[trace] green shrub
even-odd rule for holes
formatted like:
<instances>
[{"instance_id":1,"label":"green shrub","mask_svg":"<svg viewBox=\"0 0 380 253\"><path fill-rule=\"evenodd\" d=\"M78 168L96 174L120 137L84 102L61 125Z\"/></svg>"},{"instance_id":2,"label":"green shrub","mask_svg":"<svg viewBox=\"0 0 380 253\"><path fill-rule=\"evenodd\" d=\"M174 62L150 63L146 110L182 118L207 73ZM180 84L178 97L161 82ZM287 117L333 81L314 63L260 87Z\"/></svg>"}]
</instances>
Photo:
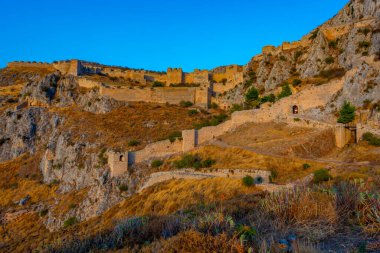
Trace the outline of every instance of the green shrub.
<instances>
[{"instance_id":1,"label":"green shrub","mask_svg":"<svg viewBox=\"0 0 380 253\"><path fill-rule=\"evenodd\" d=\"M128 185L126 184L122 184L118 186L118 189L122 192L128 191Z\"/></svg>"},{"instance_id":2,"label":"green shrub","mask_svg":"<svg viewBox=\"0 0 380 253\"><path fill-rule=\"evenodd\" d=\"M103 166L107 164L108 162L108 157L104 154L106 153L106 149L104 148L103 148L98 155L98 162L100 166Z\"/></svg>"},{"instance_id":3,"label":"green shrub","mask_svg":"<svg viewBox=\"0 0 380 253\"><path fill-rule=\"evenodd\" d=\"M151 164L151 167L156 168L161 167L159 166L163 165L163 161L161 160L153 160Z\"/></svg>"},{"instance_id":4,"label":"green shrub","mask_svg":"<svg viewBox=\"0 0 380 253\"><path fill-rule=\"evenodd\" d=\"M208 158L202 162L202 167L205 168L209 168L216 163L216 161L212 159Z\"/></svg>"},{"instance_id":5,"label":"green shrub","mask_svg":"<svg viewBox=\"0 0 380 253\"><path fill-rule=\"evenodd\" d=\"M172 132L166 139L169 139L171 143L175 142L176 139L178 139L182 138L182 132L180 131L174 131L176 132Z\"/></svg>"},{"instance_id":6,"label":"green shrub","mask_svg":"<svg viewBox=\"0 0 380 253\"><path fill-rule=\"evenodd\" d=\"M220 114L218 115L214 115L211 120L206 120L200 123L194 124L194 128L196 129L200 129L204 127L210 126L214 126L218 125L222 123L228 119L228 116L225 114Z\"/></svg>"},{"instance_id":7,"label":"green shrub","mask_svg":"<svg viewBox=\"0 0 380 253\"><path fill-rule=\"evenodd\" d=\"M334 41L329 41L329 44L328 44L330 48L336 49L338 45L338 43L335 39Z\"/></svg>"},{"instance_id":8,"label":"green shrub","mask_svg":"<svg viewBox=\"0 0 380 253\"><path fill-rule=\"evenodd\" d=\"M355 118L355 107L349 103L350 102L345 101L344 104L341 109L339 114L338 123L342 123L344 124L352 122Z\"/></svg>"},{"instance_id":9,"label":"green shrub","mask_svg":"<svg viewBox=\"0 0 380 253\"><path fill-rule=\"evenodd\" d=\"M362 41L360 42L359 43L359 48L366 48L366 49L370 47L371 45L371 43L367 41Z\"/></svg>"},{"instance_id":10,"label":"green shrub","mask_svg":"<svg viewBox=\"0 0 380 253\"><path fill-rule=\"evenodd\" d=\"M380 147L380 137L378 137L373 134L369 132L366 132L363 136L363 140L367 141L370 145L378 147Z\"/></svg>"},{"instance_id":11,"label":"green shrub","mask_svg":"<svg viewBox=\"0 0 380 253\"><path fill-rule=\"evenodd\" d=\"M293 82L293 86L298 86L302 84L302 81L299 79L294 79Z\"/></svg>"},{"instance_id":12,"label":"green shrub","mask_svg":"<svg viewBox=\"0 0 380 253\"><path fill-rule=\"evenodd\" d=\"M311 168L311 165L310 165L306 163L304 164L303 165L303 169L305 170Z\"/></svg>"},{"instance_id":13,"label":"green shrub","mask_svg":"<svg viewBox=\"0 0 380 253\"><path fill-rule=\"evenodd\" d=\"M181 107L183 107L187 108L193 106L193 103L189 101L181 101L180 104Z\"/></svg>"},{"instance_id":14,"label":"green shrub","mask_svg":"<svg viewBox=\"0 0 380 253\"><path fill-rule=\"evenodd\" d=\"M273 104L276 100L276 96L272 93L273 94L270 94L261 98L261 103L272 102Z\"/></svg>"},{"instance_id":15,"label":"green shrub","mask_svg":"<svg viewBox=\"0 0 380 253\"><path fill-rule=\"evenodd\" d=\"M287 61L287 58L284 56L282 55L278 58L282 61Z\"/></svg>"},{"instance_id":16,"label":"green shrub","mask_svg":"<svg viewBox=\"0 0 380 253\"><path fill-rule=\"evenodd\" d=\"M188 115L191 116L193 116L199 114L199 111L195 109L192 109L188 111Z\"/></svg>"},{"instance_id":17,"label":"green shrub","mask_svg":"<svg viewBox=\"0 0 380 253\"><path fill-rule=\"evenodd\" d=\"M243 185L247 187L251 187L254 186L254 178L248 175L246 176L242 179L242 181Z\"/></svg>"},{"instance_id":18,"label":"green shrub","mask_svg":"<svg viewBox=\"0 0 380 253\"><path fill-rule=\"evenodd\" d=\"M163 83L158 81L154 81L154 84L153 82L152 87L163 87L166 85Z\"/></svg>"},{"instance_id":19,"label":"green shrub","mask_svg":"<svg viewBox=\"0 0 380 253\"><path fill-rule=\"evenodd\" d=\"M331 55L329 58L328 56L325 60L326 63L328 64L332 64L336 61L335 60Z\"/></svg>"},{"instance_id":20,"label":"green shrub","mask_svg":"<svg viewBox=\"0 0 380 253\"><path fill-rule=\"evenodd\" d=\"M259 92L258 91L255 87L251 87L246 94L245 97L246 102L251 102L257 100L258 100L259 96Z\"/></svg>"},{"instance_id":21,"label":"green shrub","mask_svg":"<svg viewBox=\"0 0 380 253\"><path fill-rule=\"evenodd\" d=\"M278 95L278 99L284 98L289 96L292 95L292 92L288 83L284 83L286 84L283 84L281 93Z\"/></svg>"},{"instance_id":22,"label":"green shrub","mask_svg":"<svg viewBox=\"0 0 380 253\"><path fill-rule=\"evenodd\" d=\"M313 178L313 182L317 184L323 182L329 181L332 178L327 169L320 169L316 171L315 170Z\"/></svg>"},{"instance_id":23,"label":"green shrub","mask_svg":"<svg viewBox=\"0 0 380 253\"><path fill-rule=\"evenodd\" d=\"M176 168L180 169L185 168L190 168L194 167L194 164L201 161L201 159L198 155L194 155L188 154L189 155L184 155L181 160L174 161L173 164Z\"/></svg>"},{"instance_id":24,"label":"green shrub","mask_svg":"<svg viewBox=\"0 0 380 253\"><path fill-rule=\"evenodd\" d=\"M140 145L140 141L136 140L132 140L128 142L128 146L130 146L131 147Z\"/></svg>"},{"instance_id":25,"label":"green shrub","mask_svg":"<svg viewBox=\"0 0 380 253\"><path fill-rule=\"evenodd\" d=\"M44 209L40 211L39 214L40 217L43 217L47 215L49 210L48 209Z\"/></svg>"},{"instance_id":26,"label":"green shrub","mask_svg":"<svg viewBox=\"0 0 380 253\"><path fill-rule=\"evenodd\" d=\"M236 111L242 111L243 109L243 105L239 104L233 104L230 110L231 114L232 113Z\"/></svg>"},{"instance_id":27,"label":"green shrub","mask_svg":"<svg viewBox=\"0 0 380 253\"><path fill-rule=\"evenodd\" d=\"M358 32L364 34L366 36L368 36L366 35L372 31L370 29L366 27L367 28L362 29L361 27L358 31Z\"/></svg>"},{"instance_id":28,"label":"green shrub","mask_svg":"<svg viewBox=\"0 0 380 253\"><path fill-rule=\"evenodd\" d=\"M312 33L310 37L309 38L310 40L314 40L317 36L319 32L319 29L318 29L313 32Z\"/></svg>"},{"instance_id":29,"label":"green shrub","mask_svg":"<svg viewBox=\"0 0 380 253\"><path fill-rule=\"evenodd\" d=\"M273 169L270 171L271 173L269 177L269 180L272 184L278 176L278 174L277 170Z\"/></svg>"},{"instance_id":30,"label":"green shrub","mask_svg":"<svg viewBox=\"0 0 380 253\"><path fill-rule=\"evenodd\" d=\"M303 52L301 51L297 51L294 56L295 61L299 61L298 60L303 54Z\"/></svg>"},{"instance_id":31,"label":"green shrub","mask_svg":"<svg viewBox=\"0 0 380 253\"><path fill-rule=\"evenodd\" d=\"M65 228L75 225L77 222L78 224L78 219L75 217L71 217L69 218L65 221L64 222L63 227Z\"/></svg>"},{"instance_id":32,"label":"green shrub","mask_svg":"<svg viewBox=\"0 0 380 253\"><path fill-rule=\"evenodd\" d=\"M218 109L219 107L219 105L214 102L211 103L211 108L214 109Z\"/></svg>"},{"instance_id":33,"label":"green shrub","mask_svg":"<svg viewBox=\"0 0 380 253\"><path fill-rule=\"evenodd\" d=\"M194 155L188 154L186 155L185 155L179 160L173 162L173 164L177 169L190 168L200 169L201 168L210 168L214 163L215 165L216 161L212 159L208 158L204 160L202 160L198 155Z\"/></svg>"}]
</instances>

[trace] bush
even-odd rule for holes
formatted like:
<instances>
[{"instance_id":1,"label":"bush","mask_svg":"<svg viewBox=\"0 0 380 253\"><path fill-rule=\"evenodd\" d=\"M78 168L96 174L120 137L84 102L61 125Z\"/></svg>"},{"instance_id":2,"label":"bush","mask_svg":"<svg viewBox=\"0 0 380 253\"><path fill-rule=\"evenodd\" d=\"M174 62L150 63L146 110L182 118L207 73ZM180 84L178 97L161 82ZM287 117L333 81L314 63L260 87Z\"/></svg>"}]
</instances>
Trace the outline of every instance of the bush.
<instances>
[{"instance_id":1,"label":"bush","mask_svg":"<svg viewBox=\"0 0 380 253\"><path fill-rule=\"evenodd\" d=\"M176 132L172 132L166 139L169 139L171 143L175 142L176 139L178 139L182 138L182 132L180 131L174 131Z\"/></svg>"},{"instance_id":2,"label":"bush","mask_svg":"<svg viewBox=\"0 0 380 253\"><path fill-rule=\"evenodd\" d=\"M209 168L216 163L216 161L212 159L208 158L202 162L202 167L205 168Z\"/></svg>"},{"instance_id":3,"label":"bush","mask_svg":"<svg viewBox=\"0 0 380 253\"><path fill-rule=\"evenodd\" d=\"M49 210L48 209L44 209L40 211L39 214L40 217L43 217L47 215Z\"/></svg>"},{"instance_id":4,"label":"bush","mask_svg":"<svg viewBox=\"0 0 380 253\"><path fill-rule=\"evenodd\" d=\"M359 43L359 48L366 48L366 49L370 47L371 45L371 43L367 41L362 41L360 42Z\"/></svg>"},{"instance_id":5,"label":"bush","mask_svg":"<svg viewBox=\"0 0 380 253\"><path fill-rule=\"evenodd\" d=\"M293 82L293 86L298 86L303 83L302 82L300 79L294 79Z\"/></svg>"},{"instance_id":6,"label":"bush","mask_svg":"<svg viewBox=\"0 0 380 253\"><path fill-rule=\"evenodd\" d=\"M299 61L298 60L303 54L303 52L301 51L297 51L294 56L295 61Z\"/></svg>"},{"instance_id":7,"label":"bush","mask_svg":"<svg viewBox=\"0 0 380 253\"><path fill-rule=\"evenodd\" d=\"M305 170L310 168L312 166L306 163L304 164L303 165L303 169Z\"/></svg>"},{"instance_id":8,"label":"bush","mask_svg":"<svg viewBox=\"0 0 380 253\"><path fill-rule=\"evenodd\" d=\"M193 106L193 103L189 101L181 101L180 104L181 107L183 107L187 108Z\"/></svg>"},{"instance_id":9,"label":"bush","mask_svg":"<svg viewBox=\"0 0 380 253\"><path fill-rule=\"evenodd\" d=\"M214 101L212 104L211 102L211 108L214 109L218 109L219 108L218 103L217 105Z\"/></svg>"},{"instance_id":10,"label":"bush","mask_svg":"<svg viewBox=\"0 0 380 253\"><path fill-rule=\"evenodd\" d=\"M371 133L368 132L363 135L363 140L367 141L370 145L378 147L380 147L380 137L378 137Z\"/></svg>"},{"instance_id":11,"label":"bush","mask_svg":"<svg viewBox=\"0 0 380 253\"><path fill-rule=\"evenodd\" d=\"M158 81L154 81L153 85L151 86L154 87L163 87L166 85L163 83Z\"/></svg>"},{"instance_id":12,"label":"bush","mask_svg":"<svg viewBox=\"0 0 380 253\"><path fill-rule=\"evenodd\" d=\"M278 174L277 170L273 169L272 168L271 173L269 177L269 180L272 184L278 176Z\"/></svg>"},{"instance_id":13,"label":"bush","mask_svg":"<svg viewBox=\"0 0 380 253\"><path fill-rule=\"evenodd\" d=\"M230 110L231 114L232 113L236 111L242 111L243 110L243 106L240 104L233 104Z\"/></svg>"},{"instance_id":14,"label":"bush","mask_svg":"<svg viewBox=\"0 0 380 253\"><path fill-rule=\"evenodd\" d=\"M313 178L313 182L317 184L323 182L329 181L332 178L327 169L321 169L316 171L315 170Z\"/></svg>"},{"instance_id":15,"label":"bush","mask_svg":"<svg viewBox=\"0 0 380 253\"><path fill-rule=\"evenodd\" d=\"M65 221L64 222L63 227L65 228L75 225L77 222L78 224L78 221L76 217L71 217L69 218Z\"/></svg>"},{"instance_id":16,"label":"bush","mask_svg":"<svg viewBox=\"0 0 380 253\"><path fill-rule=\"evenodd\" d=\"M118 186L119 190L122 192L128 191L128 185L126 184L122 184Z\"/></svg>"},{"instance_id":17,"label":"bush","mask_svg":"<svg viewBox=\"0 0 380 253\"><path fill-rule=\"evenodd\" d=\"M188 115L191 116L193 116L199 114L198 110L194 109L192 109L188 111Z\"/></svg>"},{"instance_id":18,"label":"bush","mask_svg":"<svg viewBox=\"0 0 380 253\"><path fill-rule=\"evenodd\" d=\"M330 56L331 57L326 58L325 61L327 64L332 64L336 61L335 60L334 58Z\"/></svg>"},{"instance_id":19,"label":"bush","mask_svg":"<svg viewBox=\"0 0 380 253\"><path fill-rule=\"evenodd\" d=\"M272 94L265 96L261 98L261 103L272 102L273 104L276 100L276 98L274 94L272 92Z\"/></svg>"},{"instance_id":20,"label":"bush","mask_svg":"<svg viewBox=\"0 0 380 253\"><path fill-rule=\"evenodd\" d=\"M284 56L282 55L278 58L282 61L287 61L287 58Z\"/></svg>"},{"instance_id":21,"label":"bush","mask_svg":"<svg viewBox=\"0 0 380 253\"><path fill-rule=\"evenodd\" d=\"M189 155L184 155L181 159L181 160L174 161L173 164L177 169L190 168L200 169L201 168L210 168L214 163L215 165L216 161L212 159L208 158L204 160L201 159L198 155L194 155L188 154Z\"/></svg>"},{"instance_id":22,"label":"bush","mask_svg":"<svg viewBox=\"0 0 380 253\"><path fill-rule=\"evenodd\" d=\"M161 167L159 166L163 165L163 161L161 160L153 160L151 164L151 167L156 168Z\"/></svg>"},{"instance_id":23,"label":"bush","mask_svg":"<svg viewBox=\"0 0 380 253\"><path fill-rule=\"evenodd\" d=\"M284 83L286 84L283 84L281 93L278 95L278 99L284 98L289 96L292 95L292 92L288 83Z\"/></svg>"},{"instance_id":24,"label":"bush","mask_svg":"<svg viewBox=\"0 0 380 253\"><path fill-rule=\"evenodd\" d=\"M254 186L254 178L248 175L246 176L242 179L242 181L243 185L247 187L251 187Z\"/></svg>"},{"instance_id":25,"label":"bush","mask_svg":"<svg viewBox=\"0 0 380 253\"><path fill-rule=\"evenodd\" d=\"M106 150L107 149L103 148L98 155L98 162L100 166L103 166L107 164L108 162L108 158L105 154Z\"/></svg>"},{"instance_id":26,"label":"bush","mask_svg":"<svg viewBox=\"0 0 380 253\"><path fill-rule=\"evenodd\" d=\"M257 100L258 100L259 96L259 94L258 90L254 87L253 87L249 89L245 97L246 102L251 102Z\"/></svg>"},{"instance_id":27,"label":"bush","mask_svg":"<svg viewBox=\"0 0 380 253\"><path fill-rule=\"evenodd\" d=\"M346 124L352 122L355 118L355 107L349 103L350 102L345 101L343 106L340 111L339 115L340 115L338 119L338 123L341 123Z\"/></svg>"},{"instance_id":28,"label":"bush","mask_svg":"<svg viewBox=\"0 0 380 253\"><path fill-rule=\"evenodd\" d=\"M334 41L329 41L329 44L328 44L330 48L336 49L338 45L338 43L335 39Z\"/></svg>"},{"instance_id":29,"label":"bush","mask_svg":"<svg viewBox=\"0 0 380 253\"><path fill-rule=\"evenodd\" d=\"M214 115L211 120L207 120L201 123L195 124L194 123L194 128L196 129L200 129L204 127L210 126L214 126L218 125L228 119L228 116L225 114L221 114L219 115Z\"/></svg>"},{"instance_id":30,"label":"bush","mask_svg":"<svg viewBox=\"0 0 380 253\"><path fill-rule=\"evenodd\" d=\"M323 78L331 79L334 78L338 78L344 76L346 72L344 69L340 68L335 68L337 69L324 70L320 71L319 76Z\"/></svg>"},{"instance_id":31,"label":"bush","mask_svg":"<svg viewBox=\"0 0 380 253\"><path fill-rule=\"evenodd\" d=\"M136 140L132 140L128 142L128 146L130 146L131 147L140 145L140 142Z\"/></svg>"},{"instance_id":32,"label":"bush","mask_svg":"<svg viewBox=\"0 0 380 253\"><path fill-rule=\"evenodd\" d=\"M318 28L317 31L316 29L313 33L312 31L312 35L308 38L311 40L314 40L317 36L319 32Z\"/></svg>"}]
</instances>

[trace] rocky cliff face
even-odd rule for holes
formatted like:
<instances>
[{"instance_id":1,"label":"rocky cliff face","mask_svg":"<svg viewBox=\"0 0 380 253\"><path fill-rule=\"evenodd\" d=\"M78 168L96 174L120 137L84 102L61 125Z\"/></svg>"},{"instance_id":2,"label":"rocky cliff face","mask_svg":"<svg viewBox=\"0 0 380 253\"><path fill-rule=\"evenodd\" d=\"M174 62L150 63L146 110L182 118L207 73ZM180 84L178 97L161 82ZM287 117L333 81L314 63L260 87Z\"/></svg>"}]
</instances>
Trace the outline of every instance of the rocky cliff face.
<instances>
[{"instance_id":1,"label":"rocky cliff face","mask_svg":"<svg viewBox=\"0 0 380 253\"><path fill-rule=\"evenodd\" d=\"M276 48L267 47L262 54L252 58L245 68L245 79L252 82L255 87L267 93L275 92L277 88L285 81L295 79L305 79L327 75L334 75L334 73L356 69L357 75L353 78L346 76L347 81L338 104L345 100L352 101L357 106L362 106L363 101L367 99L376 99L377 89L379 82L378 78L380 50L380 2L372 0L353 0L333 18L302 38L299 42L291 43L286 43ZM225 95L223 99L226 104L241 103L245 100L240 91L236 88L237 96L230 93ZM365 94L367 83L372 83L371 94ZM369 74L360 76L361 71Z\"/></svg>"}]
</instances>

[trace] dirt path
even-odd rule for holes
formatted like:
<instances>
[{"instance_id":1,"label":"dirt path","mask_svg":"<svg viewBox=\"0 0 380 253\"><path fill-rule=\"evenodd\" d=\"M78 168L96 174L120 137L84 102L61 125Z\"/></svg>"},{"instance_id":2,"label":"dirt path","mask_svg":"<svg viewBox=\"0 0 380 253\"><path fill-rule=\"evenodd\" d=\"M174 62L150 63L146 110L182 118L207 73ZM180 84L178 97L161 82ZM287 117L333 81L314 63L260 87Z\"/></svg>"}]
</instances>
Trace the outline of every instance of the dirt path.
<instances>
[{"instance_id":1,"label":"dirt path","mask_svg":"<svg viewBox=\"0 0 380 253\"><path fill-rule=\"evenodd\" d=\"M208 145L213 145L224 148L236 148L254 152L255 153L262 155L273 157L282 158L288 158L289 156L280 155L276 154L273 154L269 152L265 152L260 149L255 148L253 147L243 146L239 146L231 145L222 141L218 140L208 143ZM300 159L307 161L312 161L314 162L332 164L338 166L362 166L369 165L369 162L365 161L361 162L345 162L336 160L319 158L305 158L297 157Z\"/></svg>"}]
</instances>

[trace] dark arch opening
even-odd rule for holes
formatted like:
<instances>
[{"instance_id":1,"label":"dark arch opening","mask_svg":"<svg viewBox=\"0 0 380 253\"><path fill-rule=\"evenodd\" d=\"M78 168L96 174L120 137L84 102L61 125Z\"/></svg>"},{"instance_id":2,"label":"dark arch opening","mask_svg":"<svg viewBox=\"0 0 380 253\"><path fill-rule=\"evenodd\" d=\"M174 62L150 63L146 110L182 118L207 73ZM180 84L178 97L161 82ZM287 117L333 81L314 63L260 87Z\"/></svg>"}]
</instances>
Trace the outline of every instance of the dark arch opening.
<instances>
[{"instance_id":1,"label":"dark arch opening","mask_svg":"<svg viewBox=\"0 0 380 253\"><path fill-rule=\"evenodd\" d=\"M298 114L299 112L298 106L296 105L295 104L292 108L293 114Z\"/></svg>"},{"instance_id":2,"label":"dark arch opening","mask_svg":"<svg viewBox=\"0 0 380 253\"><path fill-rule=\"evenodd\" d=\"M120 155L119 160L120 162L124 161L124 156L122 155Z\"/></svg>"}]
</instances>

